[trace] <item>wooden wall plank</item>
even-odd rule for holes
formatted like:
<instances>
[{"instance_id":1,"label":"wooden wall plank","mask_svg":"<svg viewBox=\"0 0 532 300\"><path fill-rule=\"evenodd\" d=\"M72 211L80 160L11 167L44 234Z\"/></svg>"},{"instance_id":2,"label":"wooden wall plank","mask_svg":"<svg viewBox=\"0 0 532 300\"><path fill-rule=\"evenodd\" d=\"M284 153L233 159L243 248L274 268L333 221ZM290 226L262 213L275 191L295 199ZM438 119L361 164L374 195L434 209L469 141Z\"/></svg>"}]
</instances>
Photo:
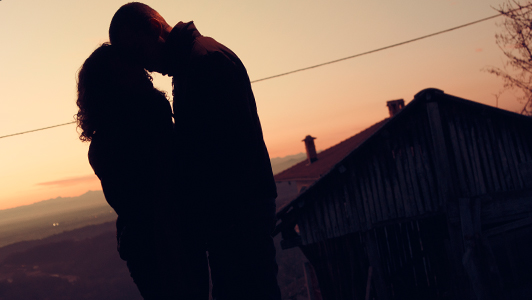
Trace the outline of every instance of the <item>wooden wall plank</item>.
<instances>
[{"instance_id":1,"label":"wooden wall plank","mask_svg":"<svg viewBox=\"0 0 532 300\"><path fill-rule=\"evenodd\" d=\"M348 231L350 232L354 232L359 231L361 230L360 221L360 220L357 213L356 212L356 205L355 201L357 201L353 195L349 191L349 186L352 185L352 182L347 182L342 186L343 190L345 202L345 207L347 216L349 219L349 224Z\"/></svg>"},{"instance_id":2,"label":"wooden wall plank","mask_svg":"<svg viewBox=\"0 0 532 300\"><path fill-rule=\"evenodd\" d=\"M380 256L376 239L376 235L374 230L371 230L366 233L365 238L369 263L373 268L373 275L374 279L373 283L374 285L374 289L377 295L377 299L382 300L386 300L390 299L387 292L384 275L384 269L381 263Z\"/></svg>"},{"instance_id":3,"label":"wooden wall plank","mask_svg":"<svg viewBox=\"0 0 532 300\"><path fill-rule=\"evenodd\" d=\"M464 138L465 150L465 154L469 159L472 177L472 187L470 187L470 195L476 195L483 194L481 187L482 174L478 169L477 161L478 157L478 153L475 153L475 150L473 146L474 142L470 134L471 128L467 121L467 117L473 117L475 116L460 116L460 118L457 118L457 123L460 124L461 132Z\"/></svg>"},{"instance_id":4,"label":"wooden wall plank","mask_svg":"<svg viewBox=\"0 0 532 300\"><path fill-rule=\"evenodd\" d=\"M369 209L369 217L371 220L372 224L376 223L379 220L377 216L377 208L375 207L374 196L372 192L371 183L369 172L365 169L364 171L365 175L362 179L363 187L365 194L365 198L367 202Z\"/></svg>"},{"instance_id":5,"label":"wooden wall plank","mask_svg":"<svg viewBox=\"0 0 532 300\"><path fill-rule=\"evenodd\" d=\"M308 214L304 214L301 208L297 207L295 208L296 210L297 222L300 232L301 239L302 243L302 245L306 245L309 244L309 236L312 230L309 223L309 216Z\"/></svg>"},{"instance_id":6,"label":"wooden wall plank","mask_svg":"<svg viewBox=\"0 0 532 300\"><path fill-rule=\"evenodd\" d=\"M465 173L467 172L463 160L461 153L459 140L457 131L453 122L451 120L448 124L450 137L453 150L454 163L454 167L456 171L457 175L458 183L455 179L452 183L456 183L460 189L460 194L467 194L468 189L466 177Z\"/></svg>"},{"instance_id":7,"label":"wooden wall plank","mask_svg":"<svg viewBox=\"0 0 532 300\"><path fill-rule=\"evenodd\" d=\"M451 173L452 175L451 163L447 149L447 143L444 134L442 117L440 113L438 103L436 102L430 102L426 104L427 116L430 129L430 134L432 141L432 153L434 153L433 160L437 185L438 185L439 203L440 207L445 207L446 203L454 193L453 183L455 182L452 178Z\"/></svg>"},{"instance_id":8,"label":"wooden wall plank","mask_svg":"<svg viewBox=\"0 0 532 300\"><path fill-rule=\"evenodd\" d=\"M387 156L386 158L384 153L381 153L381 158L376 161L381 172L383 181L384 189L384 197L385 197L388 209L388 218L397 218L396 204L395 203L394 195L390 181L390 174L393 174L392 170L389 169L390 164L389 162L390 160ZM388 155L390 153L386 153Z\"/></svg>"},{"instance_id":9,"label":"wooden wall plank","mask_svg":"<svg viewBox=\"0 0 532 300\"><path fill-rule=\"evenodd\" d=\"M505 124L501 129L500 127L501 134L503 141L504 148L507 154L510 171L512 175L514 189L518 189L523 188L523 184L520 172L519 171L517 155L514 143L511 140L508 135L508 126Z\"/></svg>"},{"instance_id":10,"label":"wooden wall plank","mask_svg":"<svg viewBox=\"0 0 532 300\"><path fill-rule=\"evenodd\" d=\"M328 192L324 197L324 203L325 209L326 207L325 213L327 213L330 221L330 226L331 226L330 230L328 234L328 238L335 237L337 237L341 235L339 228L339 224L341 221L339 220L335 205L335 198L333 194L332 195L333 190L329 190L329 194Z\"/></svg>"},{"instance_id":11,"label":"wooden wall plank","mask_svg":"<svg viewBox=\"0 0 532 300\"><path fill-rule=\"evenodd\" d=\"M409 187L407 186L406 175L403 168L403 158L405 154L405 150L401 147L396 153L395 158L396 163L397 175L399 183L399 187L401 191L401 194L406 217L410 217L415 215L416 211L415 212L415 207L416 206L412 207L412 203L413 198L409 191Z\"/></svg>"},{"instance_id":12,"label":"wooden wall plank","mask_svg":"<svg viewBox=\"0 0 532 300\"><path fill-rule=\"evenodd\" d=\"M391 179L391 182L394 196L397 214L398 217L406 217L404 201L400 186L399 179L398 171L395 169L395 171ZM392 165L391 166L395 168L395 163L397 159L394 154L394 160Z\"/></svg>"},{"instance_id":13,"label":"wooden wall plank","mask_svg":"<svg viewBox=\"0 0 532 300\"><path fill-rule=\"evenodd\" d=\"M302 199L305 204L304 205L301 209L300 211L303 216L308 220L308 227L307 244L311 244L317 241L317 236L318 226L315 213L313 209L313 204L307 200L310 197L306 197L306 199Z\"/></svg>"},{"instance_id":14,"label":"wooden wall plank","mask_svg":"<svg viewBox=\"0 0 532 300\"><path fill-rule=\"evenodd\" d=\"M468 150L467 139L466 141L465 132L467 129L461 123L456 115L453 121L455 127L458 139L459 150L459 154L462 160L464 168L466 181L465 186L465 195L473 195L471 194L479 195L477 187L478 178L476 178L472 165L472 158Z\"/></svg>"},{"instance_id":15,"label":"wooden wall plank","mask_svg":"<svg viewBox=\"0 0 532 300\"><path fill-rule=\"evenodd\" d=\"M312 202L316 205L315 211L316 210L317 217L320 230L319 232L321 233L320 241L326 240L329 236L333 235L328 231L330 231L332 227L331 227L329 218L328 217L327 211L324 207L324 202L325 202L320 191L316 189L316 193L314 193Z\"/></svg>"},{"instance_id":16,"label":"wooden wall plank","mask_svg":"<svg viewBox=\"0 0 532 300\"><path fill-rule=\"evenodd\" d=\"M479 160L480 154L477 145L478 141L473 124L462 118L460 121L464 130L464 135L466 139L466 143L471 162L473 174L475 179L476 195L484 194L487 192L484 180L484 175L481 167L480 158Z\"/></svg>"},{"instance_id":17,"label":"wooden wall plank","mask_svg":"<svg viewBox=\"0 0 532 300\"><path fill-rule=\"evenodd\" d=\"M522 148L527 162L532 161L532 146L529 144L532 143L532 138L530 138L530 132L531 132L530 128L524 128L518 125L517 124L518 127L516 131L516 135L519 136L519 140L521 141L521 146Z\"/></svg>"},{"instance_id":18,"label":"wooden wall plank","mask_svg":"<svg viewBox=\"0 0 532 300\"><path fill-rule=\"evenodd\" d=\"M425 211L433 211L430 190L429 192L428 174L425 174L425 169L423 166L421 145L422 132L418 129L414 129L413 142L413 156L417 178L417 179L421 193L420 192L422 206Z\"/></svg>"},{"instance_id":19,"label":"wooden wall plank","mask_svg":"<svg viewBox=\"0 0 532 300\"><path fill-rule=\"evenodd\" d=\"M341 199L338 199L338 188L342 187L337 185L332 189L330 190L329 195L329 200L331 203L329 206L330 210L330 214L333 222L332 221L334 236L340 236L344 235L345 230L344 229L346 221L345 214L345 209L339 209L338 202Z\"/></svg>"},{"instance_id":20,"label":"wooden wall plank","mask_svg":"<svg viewBox=\"0 0 532 300\"><path fill-rule=\"evenodd\" d=\"M311 229L312 227L311 238L311 243L315 243L320 241L321 240L323 235L321 232L323 226L321 220L322 219L318 217L319 215L319 211L317 211L317 205L315 201L311 201L314 199L308 199L311 197L307 197L305 206L307 214L310 216L309 220L312 220Z\"/></svg>"},{"instance_id":21,"label":"wooden wall plank","mask_svg":"<svg viewBox=\"0 0 532 300\"><path fill-rule=\"evenodd\" d=\"M434 211L439 211L443 206L439 203L443 203L443 199L440 199L440 193L438 184L436 174L441 171L435 169L436 152L433 148L432 136L430 130L430 126L429 122L428 115L424 115L425 126L421 126L420 129L421 133L420 138L420 153L425 175L427 180L431 200Z\"/></svg>"},{"instance_id":22,"label":"wooden wall plank","mask_svg":"<svg viewBox=\"0 0 532 300\"><path fill-rule=\"evenodd\" d=\"M331 174L327 181L327 184L324 185L323 196L325 207L327 211L331 225L331 229L332 235L327 237L336 237L341 235L339 227L340 220L338 212L336 211L336 207L335 202L336 198L334 193L337 188L338 181L333 178L337 177L333 174Z\"/></svg>"},{"instance_id":23,"label":"wooden wall plank","mask_svg":"<svg viewBox=\"0 0 532 300\"><path fill-rule=\"evenodd\" d=\"M499 155L498 142L494 132L493 127L497 125L491 119L487 119L488 124L486 132L487 133L487 137L492 155L491 157L495 164L497 171L497 177L499 181L501 187L501 191L508 191L508 186L507 177L504 171L503 164L501 160L501 156Z\"/></svg>"},{"instance_id":24,"label":"wooden wall plank","mask_svg":"<svg viewBox=\"0 0 532 300\"><path fill-rule=\"evenodd\" d=\"M318 189L315 194L318 195L314 201L318 204L317 205L318 216L321 216L322 220L322 230L324 234L322 241L323 240L334 236L332 223L329 212L327 197L327 193L322 190L323 186L322 189Z\"/></svg>"},{"instance_id":25,"label":"wooden wall plank","mask_svg":"<svg viewBox=\"0 0 532 300\"><path fill-rule=\"evenodd\" d=\"M371 158L366 158L367 166L368 174L367 172L368 180L368 184L369 194L372 200L374 208L374 212L376 215L376 221L380 221L384 220L383 213L383 205L381 204L380 191L377 185L377 180L375 172L374 166L371 162Z\"/></svg>"},{"instance_id":26,"label":"wooden wall plank","mask_svg":"<svg viewBox=\"0 0 532 300\"><path fill-rule=\"evenodd\" d=\"M414 163L414 150L413 146L410 142L406 157L407 159L405 168L408 170L407 175L406 181L410 186L414 196L414 202L416 206L417 212L416 214L423 214L425 211L421 195L420 194L419 179L417 178L416 169Z\"/></svg>"},{"instance_id":27,"label":"wooden wall plank","mask_svg":"<svg viewBox=\"0 0 532 300\"><path fill-rule=\"evenodd\" d=\"M493 145L490 129L493 123L488 119L484 125L481 135L484 143L484 149L486 150L486 154L488 159L489 165L492 171L492 176L495 187L495 191L501 191L506 189L506 185L504 180L501 176L502 168L498 160L498 158L495 154L495 149Z\"/></svg>"},{"instance_id":28,"label":"wooden wall plank","mask_svg":"<svg viewBox=\"0 0 532 300\"><path fill-rule=\"evenodd\" d=\"M358 186L362 197L365 214L367 229L372 228L373 224L376 223L376 220L372 203L368 196L367 187L367 178L364 176L360 176L358 182Z\"/></svg>"},{"instance_id":29,"label":"wooden wall plank","mask_svg":"<svg viewBox=\"0 0 532 300\"><path fill-rule=\"evenodd\" d=\"M496 191L500 189L495 172L495 168L491 159L487 154L486 148L486 144L484 139L485 131L485 126L481 126L480 127L478 117L473 120L475 128L475 135L473 138L476 142L475 144L478 149L478 153L480 154L480 159L482 167L485 180L485 185L486 192L492 192Z\"/></svg>"},{"instance_id":30,"label":"wooden wall plank","mask_svg":"<svg viewBox=\"0 0 532 300\"><path fill-rule=\"evenodd\" d=\"M354 221L349 212L345 190L344 188L346 184L345 182L342 182L335 191L336 197L337 199L336 203L337 207L336 206L337 213L339 212L343 221L339 225L341 230L341 234L344 235L355 231L352 230Z\"/></svg>"},{"instance_id":31,"label":"wooden wall plank","mask_svg":"<svg viewBox=\"0 0 532 300\"><path fill-rule=\"evenodd\" d=\"M359 178L355 178L352 185L350 185L351 190L355 204L356 212L358 216L361 230L365 230L369 227L371 223L368 218L369 218L368 209L366 208L362 190L360 180Z\"/></svg>"},{"instance_id":32,"label":"wooden wall plank","mask_svg":"<svg viewBox=\"0 0 532 300\"><path fill-rule=\"evenodd\" d=\"M440 199L440 196L438 190L441 187L438 187L436 182L437 180L434 175L438 171L434 169L434 165L431 163L430 146L426 143L423 148L420 148L420 153L424 170L424 172L426 175L430 196L432 203L432 207L434 211L439 211L442 207L441 202L442 204L443 199Z\"/></svg>"},{"instance_id":33,"label":"wooden wall plank","mask_svg":"<svg viewBox=\"0 0 532 300\"><path fill-rule=\"evenodd\" d=\"M490 134L494 153L501 168L499 172L499 177L504 183L504 190L509 190L513 189L513 186L509 169L507 161L506 153L504 152L504 148L502 144L501 138L499 134L495 129L496 127L500 126L499 122L495 122L497 123L491 125L497 125L495 126L490 126L489 129Z\"/></svg>"},{"instance_id":34,"label":"wooden wall plank","mask_svg":"<svg viewBox=\"0 0 532 300\"><path fill-rule=\"evenodd\" d=\"M389 207L385 192L385 187L383 181L383 174L381 171L378 160L382 159L381 155L383 154L380 151L376 150L373 153L371 160L373 165L373 173L375 185L377 191L378 197L377 201L381 209L382 215L382 220L388 220L390 217L390 207Z\"/></svg>"},{"instance_id":35,"label":"wooden wall plank","mask_svg":"<svg viewBox=\"0 0 532 300\"><path fill-rule=\"evenodd\" d=\"M360 177L357 176L358 174L355 164L352 159L349 163L350 180L351 184L347 186L350 196L353 201L354 205L352 206L355 210L354 212L357 217L358 215L358 219L359 225L361 230L365 230L367 228L368 224L366 220L368 215L367 214L367 209L365 208L364 199L362 194L360 181Z\"/></svg>"},{"instance_id":36,"label":"wooden wall plank","mask_svg":"<svg viewBox=\"0 0 532 300\"><path fill-rule=\"evenodd\" d=\"M522 144L521 139L522 133L520 132L520 128L514 123L512 123L512 127L508 132L510 139L515 143L518 156L518 163L521 163L529 161L526 157L524 150L524 146Z\"/></svg>"}]
</instances>

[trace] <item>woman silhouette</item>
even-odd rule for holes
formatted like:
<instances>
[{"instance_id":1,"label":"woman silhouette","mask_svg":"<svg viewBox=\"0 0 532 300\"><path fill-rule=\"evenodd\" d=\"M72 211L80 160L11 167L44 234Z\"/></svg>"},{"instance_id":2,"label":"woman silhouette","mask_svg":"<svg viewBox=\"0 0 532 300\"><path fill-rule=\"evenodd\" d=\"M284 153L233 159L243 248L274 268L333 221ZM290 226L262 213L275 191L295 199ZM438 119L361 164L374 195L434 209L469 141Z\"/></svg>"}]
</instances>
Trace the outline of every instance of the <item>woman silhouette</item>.
<instances>
[{"instance_id":1,"label":"woman silhouette","mask_svg":"<svg viewBox=\"0 0 532 300\"><path fill-rule=\"evenodd\" d=\"M131 275L144 299L167 299L169 291L167 287L173 272L169 258L171 252L166 232L170 229L165 223L172 218L171 187L175 182L172 178L173 163L171 154L173 149L172 134L173 127L171 107L164 94L153 87L150 75L141 67L132 64L121 56L114 46L106 43L95 50L87 59L79 71L77 89L78 93L77 102L79 110L76 116L81 141L91 142L88 155L90 164L100 180L106 200L118 215L117 224L117 238L120 257L126 261Z\"/></svg>"}]
</instances>

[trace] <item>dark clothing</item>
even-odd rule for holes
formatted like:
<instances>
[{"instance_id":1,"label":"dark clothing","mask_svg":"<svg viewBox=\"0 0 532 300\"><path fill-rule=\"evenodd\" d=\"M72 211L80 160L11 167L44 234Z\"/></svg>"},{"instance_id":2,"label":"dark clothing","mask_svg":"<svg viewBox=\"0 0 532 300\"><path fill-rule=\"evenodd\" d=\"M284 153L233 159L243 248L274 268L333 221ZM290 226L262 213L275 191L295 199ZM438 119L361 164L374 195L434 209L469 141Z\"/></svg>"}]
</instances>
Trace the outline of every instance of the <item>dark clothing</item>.
<instances>
[{"instance_id":1,"label":"dark clothing","mask_svg":"<svg viewBox=\"0 0 532 300\"><path fill-rule=\"evenodd\" d=\"M246 70L239 58L229 49L211 38L202 36L192 23L179 23L174 27L166 41L165 48L166 69L162 72L173 76L175 129L178 182L175 194L184 200L179 205L179 227L182 233L185 256L188 263L183 265L183 278L180 285L186 294L183 299L207 299L206 287L208 280L206 249L209 254L208 258L213 286L213 298L217 300L261 299L276 300L281 298L276 279L277 271L273 242L270 234L274 224L276 188L251 86Z\"/></svg>"},{"instance_id":2,"label":"dark clothing","mask_svg":"<svg viewBox=\"0 0 532 300\"><path fill-rule=\"evenodd\" d=\"M201 36L192 22L176 24L166 42L166 53L168 60L168 73L173 76L174 91L174 100L173 104L178 151L180 180L187 182L185 191L193 195L201 191L222 201L235 198L240 199L275 198L277 194L268 153L263 138L262 131L250 82L245 68L237 56L229 49L211 38Z\"/></svg>"},{"instance_id":3,"label":"dark clothing","mask_svg":"<svg viewBox=\"0 0 532 300\"><path fill-rule=\"evenodd\" d=\"M178 281L178 288L182 293L180 298L193 300L208 299L208 274L207 263L210 267L212 284L213 284L212 295L214 300L280 300L280 292L277 282L277 274L278 270L275 258L275 249L271 236L275 211L275 205L271 201L269 205L264 201L256 201L253 206L250 200L237 209L228 210L230 208L215 205L202 209L187 207L180 210L184 214L179 218L181 226L185 231L181 234L183 261L180 271L182 277Z\"/></svg>"},{"instance_id":4,"label":"dark clothing","mask_svg":"<svg viewBox=\"0 0 532 300\"><path fill-rule=\"evenodd\" d=\"M168 201L169 186L165 183L171 182L173 167L171 152L173 147L172 132L172 115L170 105L164 96L154 89L152 93L142 93L131 96L128 106L121 109L114 119L108 121L93 136L89 150L89 161L95 173L101 181L106 199L121 218L137 220L153 215L154 209L160 207L162 198Z\"/></svg>"},{"instance_id":5,"label":"dark clothing","mask_svg":"<svg viewBox=\"0 0 532 300\"><path fill-rule=\"evenodd\" d=\"M100 179L105 198L118 215L117 226L117 240L120 257L126 261L131 275L145 299L168 299L166 285L170 272L165 272L167 261L163 261L163 251L169 251L164 241L166 224L162 223L170 218L171 201L175 201L170 192L170 185L174 183L173 177L174 171L173 157L169 154L173 153L173 128L171 108L165 96L154 90L122 96L127 97L127 106L119 109L111 120L106 120L93 136L89 150L89 161L95 173Z\"/></svg>"}]
</instances>

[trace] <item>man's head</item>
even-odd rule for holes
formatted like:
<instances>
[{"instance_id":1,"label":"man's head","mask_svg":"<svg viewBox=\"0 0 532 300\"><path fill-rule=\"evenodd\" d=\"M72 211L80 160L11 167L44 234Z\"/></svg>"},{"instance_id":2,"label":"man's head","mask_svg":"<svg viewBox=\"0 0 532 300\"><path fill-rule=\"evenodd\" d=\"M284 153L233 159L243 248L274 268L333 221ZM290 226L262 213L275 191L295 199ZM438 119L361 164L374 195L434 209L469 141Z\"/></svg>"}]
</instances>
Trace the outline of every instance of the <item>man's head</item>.
<instances>
[{"instance_id":1,"label":"man's head","mask_svg":"<svg viewBox=\"0 0 532 300\"><path fill-rule=\"evenodd\" d=\"M115 13L111 22L109 30L109 37L112 44L126 53L135 61L150 71L160 71L162 62L162 49L168 35L172 28L157 11L144 4L136 2L132 2L124 5Z\"/></svg>"}]
</instances>

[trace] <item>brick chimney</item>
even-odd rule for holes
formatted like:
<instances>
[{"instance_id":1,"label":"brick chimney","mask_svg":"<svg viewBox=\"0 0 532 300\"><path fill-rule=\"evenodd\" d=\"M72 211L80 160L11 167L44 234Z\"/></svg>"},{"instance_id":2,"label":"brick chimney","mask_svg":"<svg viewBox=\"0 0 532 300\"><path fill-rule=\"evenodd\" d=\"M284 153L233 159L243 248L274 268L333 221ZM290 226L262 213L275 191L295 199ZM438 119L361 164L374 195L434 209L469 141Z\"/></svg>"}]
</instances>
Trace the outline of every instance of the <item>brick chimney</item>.
<instances>
[{"instance_id":1,"label":"brick chimney","mask_svg":"<svg viewBox=\"0 0 532 300\"><path fill-rule=\"evenodd\" d=\"M396 115L404 106L404 100L402 99L397 99L399 100L395 100L387 101L387 105L389 110L390 117L392 117Z\"/></svg>"},{"instance_id":2,"label":"brick chimney","mask_svg":"<svg viewBox=\"0 0 532 300\"><path fill-rule=\"evenodd\" d=\"M305 142L306 154L307 152L308 163L310 164L314 162L318 159L317 156L314 140L316 138L309 135L307 135L304 140L301 141Z\"/></svg>"}]
</instances>

